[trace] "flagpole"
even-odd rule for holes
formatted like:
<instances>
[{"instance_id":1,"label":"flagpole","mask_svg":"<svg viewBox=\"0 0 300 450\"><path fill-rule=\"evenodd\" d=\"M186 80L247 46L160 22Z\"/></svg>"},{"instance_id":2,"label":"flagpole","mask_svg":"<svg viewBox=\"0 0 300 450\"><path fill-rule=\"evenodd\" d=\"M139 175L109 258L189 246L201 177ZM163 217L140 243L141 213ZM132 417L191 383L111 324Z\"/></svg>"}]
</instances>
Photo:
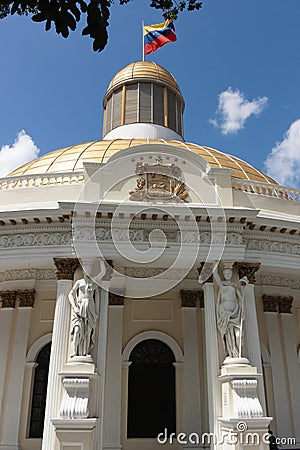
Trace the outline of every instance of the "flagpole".
<instances>
[{"instance_id":1,"label":"flagpole","mask_svg":"<svg viewBox=\"0 0 300 450\"><path fill-rule=\"evenodd\" d=\"M144 42L144 20L142 20L142 61L145 61L145 57Z\"/></svg>"}]
</instances>

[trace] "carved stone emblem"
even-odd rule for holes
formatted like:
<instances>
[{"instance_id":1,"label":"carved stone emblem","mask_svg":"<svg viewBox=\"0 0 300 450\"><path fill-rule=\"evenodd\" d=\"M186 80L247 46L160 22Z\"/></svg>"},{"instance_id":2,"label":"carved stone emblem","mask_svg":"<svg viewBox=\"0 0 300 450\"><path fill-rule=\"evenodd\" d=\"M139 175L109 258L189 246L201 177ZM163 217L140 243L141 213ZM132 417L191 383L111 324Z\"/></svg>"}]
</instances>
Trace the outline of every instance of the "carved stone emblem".
<instances>
[{"instance_id":1,"label":"carved stone emblem","mask_svg":"<svg viewBox=\"0 0 300 450\"><path fill-rule=\"evenodd\" d=\"M166 201L178 202L182 201L187 202L188 193L185 184L182 180L182 174L181 169L173 164L163 164L161 158L157 158L156 163L151 163L141 162L136 165L136 173L138 176L137 185L134 191L129 191L130 200L135 201Z\"/></svg>"}]
</instances>

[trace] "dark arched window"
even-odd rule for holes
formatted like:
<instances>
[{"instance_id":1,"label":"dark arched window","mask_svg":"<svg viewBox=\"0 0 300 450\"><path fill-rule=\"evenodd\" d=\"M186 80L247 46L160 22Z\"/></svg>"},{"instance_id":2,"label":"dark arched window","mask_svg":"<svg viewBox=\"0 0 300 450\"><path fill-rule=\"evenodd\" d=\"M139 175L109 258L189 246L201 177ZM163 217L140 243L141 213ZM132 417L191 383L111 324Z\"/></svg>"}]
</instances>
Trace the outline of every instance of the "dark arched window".
<instances>
[{"instance_id":1,"label":"dark arched window","mask_svg":"<svg viewBox=\"0 0 300 450\"><path fill-rule=\"evenodd\" d=\"M37 357L36 361L37 365L35 369L33 389L32 397L31 410L30 424L29 435L30 438L42 438L43 434L44 418L45 413L46 399L48 378L49 364L51 348L51 343L48 343L41 349Z\"/></svg>"},{"instance_id":2,"label":"dark arched window","mask_svg":"<svg viewBox=\"0 0 300 450\"><path fill-rule=\"evenodd\" d=\"M175 377L175 371L173 363L175 361L173 353L169 347L161 341L152 339L148 339L141 342L135 346L130 355L130 360L132 363L129 368L128 405L128 425L127 432L128 438L154 438L166 428L169 434L176 431Z\"/></svg>"}]
</instances>

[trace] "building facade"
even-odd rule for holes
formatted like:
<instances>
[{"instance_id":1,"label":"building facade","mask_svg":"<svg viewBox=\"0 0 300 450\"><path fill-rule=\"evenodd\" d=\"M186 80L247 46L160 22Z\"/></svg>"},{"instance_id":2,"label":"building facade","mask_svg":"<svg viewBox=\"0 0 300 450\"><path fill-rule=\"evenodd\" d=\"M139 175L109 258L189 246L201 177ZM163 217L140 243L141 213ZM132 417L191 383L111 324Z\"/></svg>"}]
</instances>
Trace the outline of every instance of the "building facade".
<instances>
[{"instance_id":1,"label":"building facade","mask_svg":"<svg viewBox=\"0 0 300 450\"><path fill-rule=\"evenodd\" d=\"M184 99L173 75L154 63L137 61L116 74L110 83L103 101L104 114L103 139L54 151L26 164L0 180L0 450L94 450L180 448L205 448L209 443L201 441L204 433L214 433L217 439L212 445L216 448L241 448L243 444L221 441L226 433L256 432L260 439L250 448L265 448L268 425L286 447L300 448L300 276L300 190L285 187L240 159L211 148L186 142L183 136Z\"/></svg>"}]
</instances>

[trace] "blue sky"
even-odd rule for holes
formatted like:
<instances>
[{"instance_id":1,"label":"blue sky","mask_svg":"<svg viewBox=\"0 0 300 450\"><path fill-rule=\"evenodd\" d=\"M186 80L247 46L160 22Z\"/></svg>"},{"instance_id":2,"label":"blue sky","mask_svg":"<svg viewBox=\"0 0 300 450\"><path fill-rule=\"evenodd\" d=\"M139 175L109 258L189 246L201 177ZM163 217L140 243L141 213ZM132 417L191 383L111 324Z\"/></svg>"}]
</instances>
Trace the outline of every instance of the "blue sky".
<instances>
[{"instance_id":1,"label":"blue sky","mask_svg":"<svg viewBox=\"0 0 300 450\"><path fill-rule=\"evenodd\" d=\"M300 58L300 0L251 0L203 0L203 8L200 12L183 13L175 24L178 42L167 45L147 58L167 68L177 78L186 102L185 121L185 137L187 141L209 146L240 157L262 170L267 171L287 185L300 184ZM19 140L24 147L36 144L34 155L82 142L100 139L102 127L102 99L108 84L113 75L124 66L141 58L141 20L148 24L162 22L161 12L148 7L149 1L133 0L131 4L122 7L117 5L112 6L109 33L109 42L103 53L93 53L90 38L80 36L83 25L66 40L56 35L55 31L45 32L43 24L36 24L27 18L15 16L0 21L1 87L0 116L0 174L4 174L6 162L10 157L17 165L22 147L12 146L20 131L25 130L25 135L19 135ZM263 164L268 157L269 161L267 168ZM13 149L16 157L11 158Z\"/></svg>"}]
</instances>

